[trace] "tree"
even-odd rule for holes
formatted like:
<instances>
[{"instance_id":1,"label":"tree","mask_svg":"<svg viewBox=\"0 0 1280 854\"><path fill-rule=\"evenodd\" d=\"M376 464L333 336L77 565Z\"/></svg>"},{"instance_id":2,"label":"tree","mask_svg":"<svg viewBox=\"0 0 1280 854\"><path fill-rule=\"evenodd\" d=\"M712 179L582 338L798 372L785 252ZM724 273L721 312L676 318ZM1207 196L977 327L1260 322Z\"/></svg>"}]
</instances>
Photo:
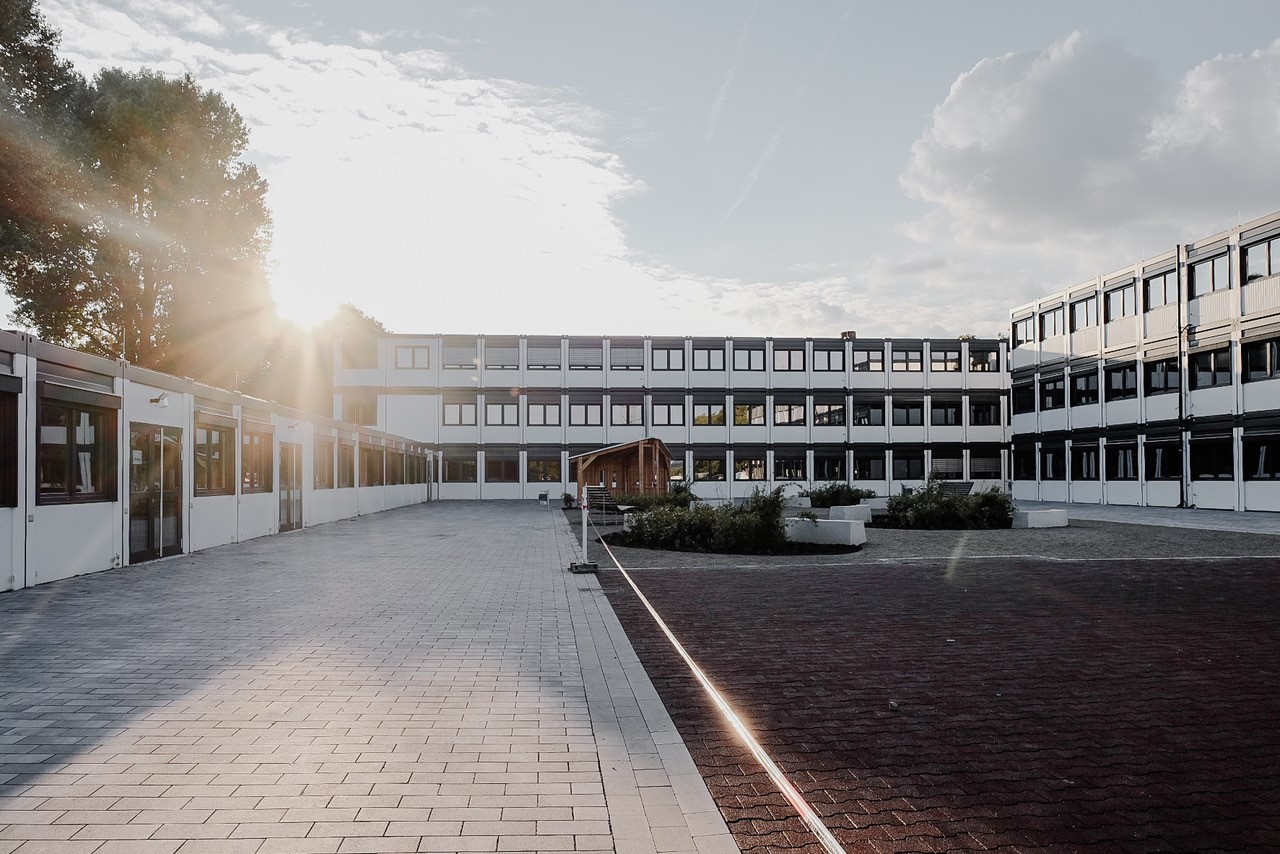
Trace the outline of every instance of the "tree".
<instances>
[{"instance_id":1,"label":"tree","mask_svg":"<svg viewBox=\"0 0 1280 854\"><path fill-rule=\"evenodd\" d=\"M249 136L240 115L217 93L201 90L189 76L171 80L153 72L112 69L100 73L88 90L77 147L63 141L61 161L77 163L77 181L66 184L74 199L62 201L64 228L57 253L48 226L33 239L9 241L0 260L0 271L16 304L15 317L56 343L221 385L234 385L237 377L253 370L273 332L274 315L262 263L270 240L270 217L265 204L266 185L254 166L242 160Z\"/></svg>"}]
</instances>

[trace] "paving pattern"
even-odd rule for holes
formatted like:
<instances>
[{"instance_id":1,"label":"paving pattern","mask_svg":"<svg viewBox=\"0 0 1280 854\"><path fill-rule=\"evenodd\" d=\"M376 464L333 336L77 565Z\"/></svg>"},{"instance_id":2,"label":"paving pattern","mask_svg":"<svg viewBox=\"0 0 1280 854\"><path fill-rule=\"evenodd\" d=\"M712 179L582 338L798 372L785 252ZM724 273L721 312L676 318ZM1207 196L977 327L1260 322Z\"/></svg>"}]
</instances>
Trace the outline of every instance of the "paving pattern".
<instances>
[{"instance_id":1,"label":"paving pattern","mask_svg":"<svg viewBox=\"0 0 1280 854\"><path fill-rule=\"evenodd\" d=\"M647 596L849 850L877 852L978 850L1080 852L1280 851L1280 563L1273 559L1170 561L1043 562L1018 558L899 563L844 557L844 564L739 568L724 564L690 570L700 556L651 554L650 567L633 573ZM719 719L615 571L601 581L744 852L821 850Z\"/></svg>"},{"instance_id":2,"label":"paving pattern","mask_svg":"<svg viewBox=\"0 0 1280 854\"><path fill-rule=\"evenodd\" d=\"M404 509L143 566L87 576L0 596L0 854L186 854L506 851L729 852L737 850L696 768L593 577L566 574L574 547L562 514L528 502L452 502Z\"/></svg>"}]
</instances>

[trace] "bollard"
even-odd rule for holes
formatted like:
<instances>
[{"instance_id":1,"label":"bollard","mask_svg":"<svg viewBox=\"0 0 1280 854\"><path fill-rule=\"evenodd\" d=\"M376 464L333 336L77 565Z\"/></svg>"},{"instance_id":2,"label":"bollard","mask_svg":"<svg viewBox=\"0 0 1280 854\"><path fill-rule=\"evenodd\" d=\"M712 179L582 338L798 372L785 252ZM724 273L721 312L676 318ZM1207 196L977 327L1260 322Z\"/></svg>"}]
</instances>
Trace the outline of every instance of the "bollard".
<instances>
[{"instance_id":1,"label":"bollard","mask_svg":"<svg viewBox=\"0 0 1280 854\"><path fill-rule=\"evenodd\" d=\"M587 549L589 518L589 495L584 491L581 503L582 523L582 552L581 561L570 564L569 571L576 574L587 573L593 573L598 571L598 564L588 561Z\"/></svg>"}]
</instances>

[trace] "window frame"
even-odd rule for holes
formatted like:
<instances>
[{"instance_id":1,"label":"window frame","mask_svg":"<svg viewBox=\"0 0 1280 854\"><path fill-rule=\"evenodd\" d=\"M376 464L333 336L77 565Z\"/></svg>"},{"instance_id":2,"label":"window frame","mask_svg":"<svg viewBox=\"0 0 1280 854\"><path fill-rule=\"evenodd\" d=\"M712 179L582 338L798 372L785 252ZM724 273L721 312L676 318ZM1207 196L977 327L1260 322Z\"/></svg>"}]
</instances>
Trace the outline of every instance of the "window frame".
<instances>
[{"instance_id":1,"label":"window frame","mask_svg":"<svg viewBox=\"0 0 1280 854\"><path fill-rule=\"evenodd\" d=\"M692 371L725 371L725 348L694 347L692 355ZM699 366L700 354L703 358L704 365ZM718 360L719 366L714 365Z\"/></svg>"},{"instance_id":2,"label":"window frame","mask_svg":"<svg viewBox=\"0 0 1280 854\"><path fill-rule=\"evenodd\" d=\"M408 345L397 345L394 349L395 366L397 370L430 370L430 356L431 348L426 346ZM401 355L408 355L408 364L401 364Z\"/></svg>"},{"instance_id":3,"label":"window frame","mask_svg":"<svg viewBox=\"0 0 1280 854\"><path fill-rule=\"evenodd\" d=\"M193 434L193 457L192 476L194 497L233 495L236 490L236 458L234 449L238 447L238 431L236 427L204 421L197 417ZM217 443L220 456L218 464L221 468L221 486L212 485L214 472L212 432L218 432L222 439ZM205 466L203 479L199 462L202 457L202 447ZM202 443L201 438L202 430L206 434ZM229 433L231 442L226 441ZM232 450L228 454L228 444Z\"/></svg>"},{"instance_id":4,"label":"window frame","mask_svg":"<svg viewBox=\"0 0 1280 854\"><path fill-rule=\"evenodd\" d=\"M252 429L247 425L241 428L240 454L240 491L242 495L270 493L274 491L274 471L275 461L274 432Z\"/></svg>"},{"instance_id":5,"label":"window frame","mask_svg":"<svg viewBox=\"0 0 1280 854\"><path fill-rule=\"evenodd\" d=\"M740 348L735 346L732 351L733 355L732 366L734 371L755 372L763 372L765 368L765 349L761 347L746 347ZM745 357L740 360L739 355ZM740 365L741 361L745 366Z\"/></svg>"},{"instance_id":6,"label":"window frame","mask_svg":"<svg viewBox=\"0 0 1280 854\"><path fill-rule=\"evenodd\" d=\"M699 403L695 402L692 406L691 412L692 416L690 426L696 427L719 426L725 426L726 420L725 404L722 402L717 404L711 403ZM703 417L698 410L706 410L705 421L699 422L698 418ZM718 421L715 414L718 409Z\"/></svg>"},{"instance_id":7,"label":"window frame","mask_svg":"<svg viewBox=\"0 0 1280 854\"><path fill-rule=\"evenodd\" d=\"M1103 399L1107 402L1137 398L1139 389L1137 362L1127 364L1104 367L1104 378ZM1113 378L1118 376L1131 379L1131 382L1114 383Z\"/></svg>"},{"instance_id":8,"label":"window frame","mask_svg":"<svg viewBox=\"0 0 1280 854\"><path fill-rule=\"evenodd\" d=\"M892 413L891 426L925 426L925 409L923 400L906 400L902 401L894 400L892 407ZM918 420L912 420L912 413L918 413ZM901 411L902 419L898 418Z\"/></svg>"},{"instance_id":9,"label":"window frame","mask_svg":"<svg viewBox=\"0 0 1280 854\"><path fill-rule=\"evenodd\" d=\"M1043 342L1066 334L1066 324L1065 308L1062 304L1053 308L1040 312L1038 316L1038 324L1039 340Z\"/></svg>"},{"instance_id":10,"label":"window frame","mask_svg":"<svg viewBox=\"0 0 1280 854\"><path fill-rule=\"evenodd\" d=\"M962 348L954 348L936 349L930 347L930 373L961 373L963 369Z\"/></svg>"},{"instance_id":11,"label":"window frame","mask_svg":"<svg viewBox=\"0 0 1280 854\"><path fill-rule=\"evenodd\" d=\"M827 373L835 372L843 373L845 369L845 354L843 349L821 349L815 348L813 352L813 371Z\"/></svg>"},{"instance_id":12,"label":"window frame","mask_svg":"<svg viewBox=\"0 0 1280 854\"><path fill-rule=\"evenodd\" d=\"M1127 317L1132 317L1137 315L1136 300L1136 288L1134 282L1104 291L1104 323L1112 323ZM1115 313L1117 300L1119 304L1119 314Z\"/></svg>"},{"instance_id":13,"label":"window frame","mask_svg":"<svg viewBox=\"0 0 1280 854\"><path fill-rule=\"evenodd\" d=\"M1233 371L1232 346L1195 351L1189 354L1188 358L1190 389L1197 390L1225 387L1233 384ZM1211 382L1204 382L1201 378L1207 375L1211 378ZM1207 362L1207 372L1202 362Z\"/></svg>"},{"instance_id":14,"label":"window frame","mask_svg":"<svg viewBox=\"0 0 1280 854\"><path fill-rule=\"evenodd\" d=\"M1099 316L1097 294L1092 294L1086 297L1071 302L1070 328L1073 333L1098 326Z\"/></svg>"},{"instance_id":15,"label":"window frame","mask_svg":"<svg viewBox=\"0 0 1280 854\"><path fill-rule=\"evenodd\" d=\"M526 402L526 426L533 427L561 427L561 403ZM535 420L535 411L537 416L540 420ZM553 414L554 420L548 420Z\"/></svg>"},{"instance_id":16,"label":"window frame","mask_svg":"<svg viewBox=\"0 0 1280 854\"><path fill-rule=\"evenodd\" d=\"M789 348L785 347L780 349L776 347L773 351L773 371L782 373L793 372L805 372L805 350L801 348Z\"/></svg>"},{"instance_id":17,"label":"window frame","mask_svg":"<svg viewBox=\"0 0 1280 854\"><path fill-rule=\"evenodd\" d=\"M118 457L119 426L120 422L119 411L114 405L103 406L69 398L79 396L69 389L66 397L51 398L40 393L37 402L35 445L36 461L33 473L35 480L35 502L36 506L99 503L110 503L119 500L120 491ZM59 491L43 487L40 479L46 448L61 447L63 482ZM46 425L44 416L51 410L66 412L65 432L62 443L42 442ZM81 447L89 448L91 475L101 487L90 491L77 491L76 480L83 471L77 460ZM92 443L79 444L76 440L76 430L91 426L95 429ZM88 423L82 424L80 416L88 416ZM87 397L96 393L84 392Z\"/></svg>"},{"instance_id":18,"label":"window frame","mask_svg":"<svg viewBox=\"0 0 1280 854\"><path fill-rule=\"evenodd\" d=\"M644 407L642 403L610 403L610 426L644 426ZM624 420L619 420L620 410Z\"/></svg>"},{"instance_id":19,"label":"window frame","mask_svg":"<svg viewBox=\"0 0 1280 854\"><path fill-rule=\"evenodd\" d=\"M442 405L442 426L477 426L477 402L466 403L445 401Z\"/></svg>"},{"instance_id":20,"label":"window frame","mask_svg":"<svg viewBox=\"0 0 1280 854\"><path fill-rule=\"evenodd\" d=\"M1188 264L1188 300L1193 300L1208 294L1231 289L1231 252L1224 252L1216 255L1200 259ZM1208 288L1203 286L1202 274L1207 270L1209 274Z\"/></svg>"},{"instance_id":21,"label":"window frame","mask_svg":"<svg viewBox=\"0 0 1280 854\"><path fill-rule=\"evenodd\" d=\"M486 402L485 407L485 426L519 426L519 407L517 403L513 402L494 403Z\"/></svg>"},{"instance_id":22,"label":"window frame","mask_svg":"<svg viewBox=\"0 0 1280 854\"><path fill-rule=\"evenodd\" d=\"M884 349L853 349L851 360L851 368L853 372L881 373L885 372Z\"/></svg>"},{"instance_id":23,"label":"window frame","mask_svg":"<svg viewBox=\"0 0 1280 854\"><path fill-rule=\"evenodd\" d=\"M652 349L652 365L654 371L685 371L684 358L685 352L684 348L666 347ZM677 356L673 365L672 357L673 353ZM659 365L661 355L663 364Z\"/></svg>"},{"instance_id":24,"label":"window frame","mask_svg":"<svg viewBox=\"0 0 1280 854\"><path fill-rule=\"evenodd\" d=\"M596 427L603 426L603 403L569 403L569 417L568 426L589 427Z\"/></svg>"},{"instance_id":25,"label":"window frame","mask_svg":"<svg viewBox=\"0 0 1280 854\"><path fill-rule=\"evenodd\" d=\"M893 348L891 355L891 367L893 373L923 373L923 348L918 349L910 348Z\"/></svg>"},{"instance_id":26,"label":"window frame","mask_svg":"<svg viewBox=\"0 0 1280 854\"><path fill-rule=\"evenodd\" d=\"M660 402L651 404L651 420L653 426L685 426L684 403L672 403Z\"/></svg>"},{"instance_id":27,"label":"window frame","mask_svg":"<svg viewBox=\"0 0 1280 854\"><path fill-rule=\"evenodd\" d=\"M815 401L813 407L813 426L842 427L846 426L846 420L847 410L845 402Z\"/></svg>"},{"instance_id":28,"label":"window frame","mask_svg":"<svg viewBox=\"0 0 1280 854\"><path fill-rule=\"evenodd\" d=\"M773 406L772 423L774 427L789 427L808 426L807 404L803 403L774 402ZM784 418L779 418L780 413L785 413ZM797 421L797 412L799 413Z\"/></svg>"}]
</instances>

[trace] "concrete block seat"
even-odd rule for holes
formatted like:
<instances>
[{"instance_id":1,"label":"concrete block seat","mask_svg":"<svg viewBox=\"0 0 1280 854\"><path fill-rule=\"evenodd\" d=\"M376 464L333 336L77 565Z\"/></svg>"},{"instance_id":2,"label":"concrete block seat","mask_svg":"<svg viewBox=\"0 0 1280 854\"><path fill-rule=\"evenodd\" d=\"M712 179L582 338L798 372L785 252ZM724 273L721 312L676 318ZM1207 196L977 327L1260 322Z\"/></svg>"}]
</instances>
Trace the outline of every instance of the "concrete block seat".
<instances>
[{"instance_id":1,"label":"concrete block seat","mask_svg":"<svg viewBox=\"0 0 1280 854\"><path fill-rule=\"evenodd\" d=\"M786 523L786 531L788 539L793 542L858 546L864 545L867 539L864 522L855 520L826 519L828 520L790 519Z\"/></svg>"},{"instance_id":2,"label":"concrete block seat","mask_svg":"<svg viewBox=\"0 0 1280 854\"><path fill-rule=\"evenodd\" d=\"M872 517L872 507L868 504L860 504L856 505L847 505L831 506L828 519L835 520L860 521L864 523L870 522Z\"/></svg>"},{"instance_id":3,"label":"concrete block seat","mask_svg":"<svg viewBox=\"0 0 1280 854\"><path fill-rule=\"evenodd\" d=\"M1014 510L1012 527L1016 529L1023 528L1052 528L1068 526L1068 517L1065 510L1057 509L1048 509L1044 510Z\"/></svg>"}]
</instances>

